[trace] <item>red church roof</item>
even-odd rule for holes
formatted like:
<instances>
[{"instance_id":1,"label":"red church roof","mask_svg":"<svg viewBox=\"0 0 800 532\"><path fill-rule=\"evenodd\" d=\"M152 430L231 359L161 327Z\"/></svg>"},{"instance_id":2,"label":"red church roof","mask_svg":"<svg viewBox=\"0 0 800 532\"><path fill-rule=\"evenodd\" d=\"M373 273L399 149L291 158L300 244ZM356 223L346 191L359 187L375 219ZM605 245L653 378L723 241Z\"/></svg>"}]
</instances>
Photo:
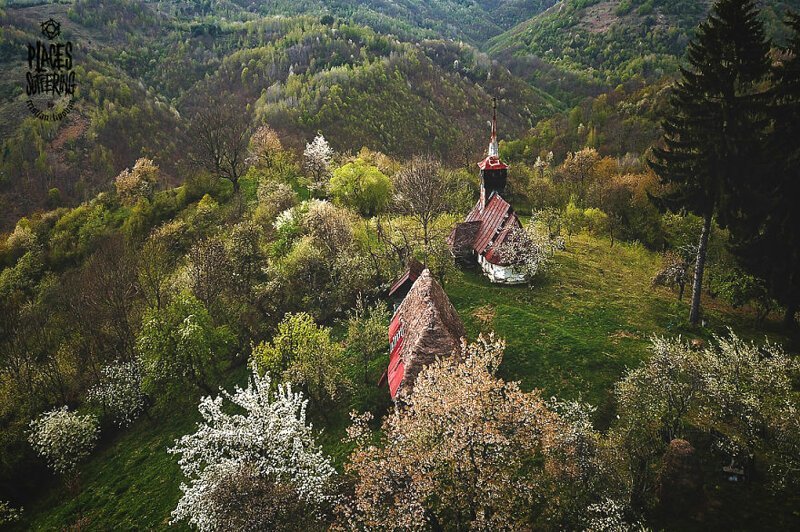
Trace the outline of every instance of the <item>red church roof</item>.
<instances>
[{"instance_id":1,"label":"red church roof","mask_svg":"<svg viewBox=\"0 0 800 532\"><path fill-rule=\"evenodd\" d=\"M499 156L489 156L482 161L478 163L478 167L482 170L500 170L507 169L510 167L500 160Z\"/></svg>"},{"instance_id":2,"label":"red church roof","mask_svg":"<svg viewBox=\"0 0 800 532\"><path fill-rule=\"evenodd\" d=\"M513 228L522 228L521 224L511 205L503 199L500 195L495 193L490 196L485 207L482 207L480 199L466 218L465 223L480 221L481 225L473 244L473 249L493 264L504 265L504 262L496 251L496 247L503 242Z\"/></svg>"},{"instance_id":3,"label":"red church roof","mask_svg":"<svg viewBox=\"0 0 800 532\"><path fill-rule=\"evenodd\" d=\"M454 256L458 258L471 254L470 247L479 255L492 264L504 266L511 265L497 253L497 247L504 242L513 229L523 227L510 204L495 189L488 198L483 198L486 193L485 182L488 176L482 173L481 197L464 222L456 226L448 239L448 244ZM491 135L487 157L478 163L479 169L488 171L504 170L510 168L499 157L499 148L497 140L497 119L496 115L497 103L494 97ZM504 175L500 191L505 187Z\"/></svg>"},{"instance_id":4,"label":"red church roof","mask_svg":"<svg viewBox=\"0 0 800 532\"><path fill-rule=\"evenodd\" d=\"M404 364L400 355L403 347L405 333L402 321L396 313L390 325L389 331L390 351L390 360L386 375L388 382L391 397L394 398L404 375Z\"/></svg>"}]
</instances>

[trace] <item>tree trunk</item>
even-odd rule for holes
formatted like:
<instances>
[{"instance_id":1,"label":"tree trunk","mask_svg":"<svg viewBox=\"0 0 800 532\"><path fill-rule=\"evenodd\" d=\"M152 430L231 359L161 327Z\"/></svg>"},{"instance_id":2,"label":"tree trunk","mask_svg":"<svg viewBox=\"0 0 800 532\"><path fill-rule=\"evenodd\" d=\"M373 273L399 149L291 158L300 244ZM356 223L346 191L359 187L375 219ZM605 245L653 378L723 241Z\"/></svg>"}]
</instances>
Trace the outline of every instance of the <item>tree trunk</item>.
<instances>
[{"instance_id":1,"label":"tree trunk","mask_svg":"<svg viewBox=\"0 0 800 532\"><path fill-rule=\"evenodd\" d=\"M795 319L796 313L797 315L798 305L795 303L791 303L787 305L783 320L784 326L788 329L792 331L797 329L798 325Z\"/></svg>"},{"instance_id":2,"label":"tree trunk","mask_svg":"<svg viewBox=\"0 0 800 532\"><path fill-rule=\"evenodd\" d=\"M700 308L702 288L703 277L705 266L712 219L712 214L708 213L705 217L697 253L690 315L689 320L691 325L694 326L698 324L700 317Z\"/></svg>"}]
</instances>

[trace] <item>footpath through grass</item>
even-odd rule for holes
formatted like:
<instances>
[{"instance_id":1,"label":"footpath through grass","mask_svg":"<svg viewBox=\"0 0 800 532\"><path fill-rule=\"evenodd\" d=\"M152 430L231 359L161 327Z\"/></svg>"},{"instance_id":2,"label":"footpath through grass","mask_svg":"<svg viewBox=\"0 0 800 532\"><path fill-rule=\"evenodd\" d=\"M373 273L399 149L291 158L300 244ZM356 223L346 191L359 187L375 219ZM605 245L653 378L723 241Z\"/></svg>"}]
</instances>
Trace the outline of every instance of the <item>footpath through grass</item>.
<instances>
[{"instance_id":1,"label":"footpath through grass","mask_svg":"<svg viewBox=\"0 0 800 532\"><path fill-rule=\"evenodd\" d=\"M650 288L650 280L659 263L659 257L636 245L616 244L612 249L607 240L598 240L585 235L573 238L566 251L556 254L556 268L536 281L533 287L508 287L492 285L476 271L457 272L444 287L465 323L470 338L491 330L507 340L507 349L501 372L506 379L519 380L525 390L540 388L546 396L583 399L598 406L597 423L605 429L613 414L612 387L628 367L636 367L648 354L649 337L654 334L675 335L706 339L730 326L743 337L762 341L766 330L778 330L773 321L758 329L747 311L736 311L716 302L706 302L707 328L693 332L686 326L687 302L679 303L671 291ZM148 530L168 528L169 517L180 496L181 474L176 462L177 457L166 452L176 438L193 430L199 418L196 408L200 393L172 405L167 413L138 421L133 427L106 440L84 467L80 494L72 498L55 480L34 503L28 505L18 529L49 530L77 527L84 530ZM358 403L389 405L385 391L365 387L352 402L313 418L314 427L324 427L321 443L340 468L350 448L341 442L350 407ZM239 367L220 384L227 389L246 382L246 367ZM376 379L387 362L386 358L372 362L370 372ZM352 378L364 378L356 369ZM786 339L772 334L778 342Z\"/></svg>"}]
</instances>

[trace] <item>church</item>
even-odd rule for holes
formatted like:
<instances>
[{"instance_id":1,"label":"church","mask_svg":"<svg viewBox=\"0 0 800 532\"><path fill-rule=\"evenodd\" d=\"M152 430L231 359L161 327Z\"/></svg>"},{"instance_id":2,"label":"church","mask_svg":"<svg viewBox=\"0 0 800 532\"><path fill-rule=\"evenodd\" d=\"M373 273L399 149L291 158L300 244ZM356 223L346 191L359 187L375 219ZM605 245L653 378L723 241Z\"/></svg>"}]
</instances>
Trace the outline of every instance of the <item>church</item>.
<instances>
[{"instance_id":1,"label":"church","mask_svg":"<svg viewBox=\"0 0 800 532\"><path fill-rule=\"evenodd\" d=\"M423 368L440 356L457 356L466 332L457 312L444 291L425 266L412 258L405 273L394 282L387 294L395 309L388 331L390 362L378 385L388 385L390 396L396 402L402 403L412 392L416 379ZM517 284L527 282L526 276L515 269L514 265L502 257L498 248L514 230L523 228L513 208L502 196L506 189L508 166L498 156L496 98L493 105L491 135L487 157L478 164L481 181L480 198L465 220L454 228L448 240L451 252L459 263L478 264L489 279L494 283Z\"/></svg>"},{"instance_id":2,"label":"church","mask_svg":"<svg viewBox=\"0 0 800 532\"><path fill-rule=\"evenodd\" d=\"M513 230L522 229L522 225L512 206L503 197L506 187L509 167L500 159L497 135L497 105L495 97L493 104L493 113L491 125L491 134L487 157L477 164L480 171L480 198L463 222L456 225L448 239L448 244L455 259L462 264L478 264L492 283L521 284L527 282L526 275L518 270L511 261L505 259L497 249L506 240Z\"/></svg>"}]
</instances>

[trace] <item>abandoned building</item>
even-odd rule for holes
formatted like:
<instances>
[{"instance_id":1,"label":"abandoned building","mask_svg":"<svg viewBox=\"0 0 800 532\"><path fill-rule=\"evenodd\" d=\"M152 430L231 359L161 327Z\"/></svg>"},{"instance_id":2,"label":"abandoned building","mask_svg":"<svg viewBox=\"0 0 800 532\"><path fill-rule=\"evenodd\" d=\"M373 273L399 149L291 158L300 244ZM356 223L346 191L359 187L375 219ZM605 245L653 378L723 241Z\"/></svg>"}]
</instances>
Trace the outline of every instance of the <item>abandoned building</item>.
<instances>
[{"instance_id":1,"label":"abandoned building","mask_svg":"<svg viewBox=\"0 0 800 532\"><path fill-rule=\"evenodd\" d=\"M509 167L500 159L497 135L496 98L493 103L493 113L491 125L491 135L487 157L479 163L481 187L479 200L463 222L456 225L448 239L448 245L456 261L462 264L478 264L489 279L494 283L519 284L526 282L526 276L515 268L513 263L502 256L498 249L506 240L511 232L522 227L521 223L512 206L502 196L505 192Z\"/></svg>"},{"instance_id":2,"label":"abandoned building","mask_svg":"<svg viewBox=\"0 0 800 532\"><path fill-rule=\"evenodd\" d=\"M390 358L389 365L379 384L388 383L389 391L393 400L400 401L412 391L416 377L424 367L434 361L436 357L450 355L460 349L461 341L465 336L465 329L455 309L443 289L426 267L421 271L394 313L389 326ZM414 264L411 264L407 273L399 279L401 285L406 282Z\"/></svg>"}]
</instances>

